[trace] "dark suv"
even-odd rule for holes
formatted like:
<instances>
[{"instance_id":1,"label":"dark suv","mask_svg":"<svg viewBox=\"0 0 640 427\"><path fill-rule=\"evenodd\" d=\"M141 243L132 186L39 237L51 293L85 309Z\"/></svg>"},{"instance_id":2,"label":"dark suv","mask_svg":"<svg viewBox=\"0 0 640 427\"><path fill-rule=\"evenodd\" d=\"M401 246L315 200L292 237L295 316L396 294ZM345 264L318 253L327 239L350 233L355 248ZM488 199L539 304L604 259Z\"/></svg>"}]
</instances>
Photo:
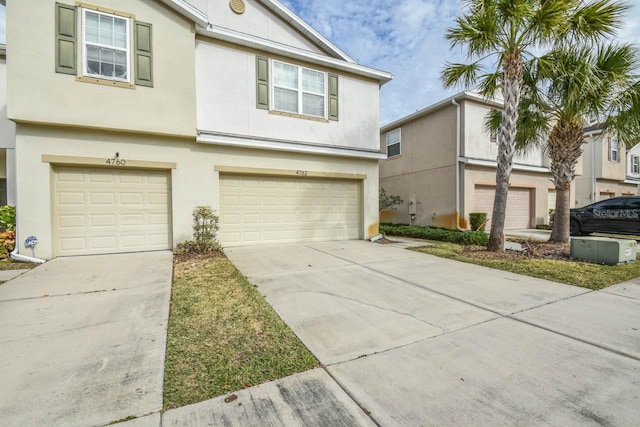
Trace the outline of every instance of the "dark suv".
<instances>
[{"instance_id":1,"label":"dark suv","mask_svg":"<svg viewBox=\"0 0 640 427\"><path fill-rule=\"evenodd\" d=\"M584 207L570 210L570 231L571 235L575 235L588 234L594 232L640 235L640 197L630 196L624 196L603 200Z\"/></svg>"}]
</instances>

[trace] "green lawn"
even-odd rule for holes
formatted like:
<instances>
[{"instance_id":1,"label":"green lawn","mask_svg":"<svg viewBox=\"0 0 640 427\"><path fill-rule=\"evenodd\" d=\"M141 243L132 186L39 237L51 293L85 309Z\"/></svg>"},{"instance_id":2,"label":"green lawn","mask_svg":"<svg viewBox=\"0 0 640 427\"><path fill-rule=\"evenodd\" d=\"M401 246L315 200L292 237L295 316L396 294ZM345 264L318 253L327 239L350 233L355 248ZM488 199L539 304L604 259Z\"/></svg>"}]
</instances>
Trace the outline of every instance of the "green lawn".
<instances>
[{"instance_id":1,"label":"green lawn","mask_svg":"<svg viewBox=\"0 0 640 427\"><path fill-rule=\"evenodd\" d=\"M182 406L317 367L319 363L275 312L253 285L248 282L224 256L214 258L196 258L177 260L174 264L174 275L168 331L164 389L164 409Z\"/></svg>"},{"instance_id":2,"label":"green lawn","mask_svg":"<svg viewBox=\"0 0 640 427\"><path fill-rule=\"evenodd\" d=\"M412 250L455 260L484 266L538 278L587 288L595 290L604 288L617 283L640 277L640 262L615 266L611 266L577 261L565 261L545 259L524 259L505 255L503 259L487 259L480 250L470 251L468 247L451 243L436 243L429 246L414 248Z\"/></svg>"}]
</instances>

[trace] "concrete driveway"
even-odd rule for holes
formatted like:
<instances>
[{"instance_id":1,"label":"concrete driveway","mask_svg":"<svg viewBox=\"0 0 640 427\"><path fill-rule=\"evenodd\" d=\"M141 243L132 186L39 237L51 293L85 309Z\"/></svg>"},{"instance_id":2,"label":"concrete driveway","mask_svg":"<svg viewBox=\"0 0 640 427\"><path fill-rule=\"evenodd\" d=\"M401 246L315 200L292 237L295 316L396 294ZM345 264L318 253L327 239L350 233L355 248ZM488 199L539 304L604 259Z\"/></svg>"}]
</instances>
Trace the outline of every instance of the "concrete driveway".
<instances>
[{"instance_id":1,"label":"concrete driveway","mask_svg":"<svg viewBox=\"0 0 640 427\"><path fill-rule=\"evenodd\" d=\"M0 364L2 375L0 390L0 425L9 426L59 425L70 426L104 425L131 416L139 416L160 411L162 407L163 368L172 271L172 252L149 252L132 254L59 258L48 262L0 286Z\"/></svg>"},{"instance_id":2,"label":"concrete driveway","mask_svg":"<svg viewBox=\"0 0 640 427\"><path fill-rule=\"evenodd\" d=\"M299 337L321 361L329 375L380 425L639 425L640 416L640 283L628 282L597 292L406 251L403 244L383 245L357 241L228 249L228 257L259 289Z\"/></svg>"}]
</instances>

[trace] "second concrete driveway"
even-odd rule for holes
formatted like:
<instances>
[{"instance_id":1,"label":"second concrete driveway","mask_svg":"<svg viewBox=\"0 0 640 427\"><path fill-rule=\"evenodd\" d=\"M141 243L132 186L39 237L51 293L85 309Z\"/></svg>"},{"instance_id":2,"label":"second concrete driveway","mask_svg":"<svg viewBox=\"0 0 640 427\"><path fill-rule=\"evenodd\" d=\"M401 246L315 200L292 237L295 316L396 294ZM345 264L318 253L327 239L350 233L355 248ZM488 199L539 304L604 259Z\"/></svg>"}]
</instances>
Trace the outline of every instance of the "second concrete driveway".
<instances>
[{"instance_id":1,"label":"second concrete driveway","mask_svg":"<svg viewBox=\"0 0 640 427\"><path fill-rule=\"evenodd\" d=\"M356 402L371 413L372 420L383 425L528 425L551 424L637 425L640 421L640 312L640 284L630 282L596 292L407 251L398 245L380 245L357 241L227 249L228 257L261 291L274 308Z\"/></svg>"},{"instance_id":2,"label":"second concrete driveway","mask_svg":"<svg viewBox=\"0 0 640 427\"><path fill-rule=\"evenodd\" d=\"M165 344L171 285L172 252L150 252L133 254L58 258L0 286L0 366L2 374L0 385L0 423L4 426L25 426L48 425L80 426L103 425L132 416L138 416L161 411Z\"/></svg>"}]
</instances>

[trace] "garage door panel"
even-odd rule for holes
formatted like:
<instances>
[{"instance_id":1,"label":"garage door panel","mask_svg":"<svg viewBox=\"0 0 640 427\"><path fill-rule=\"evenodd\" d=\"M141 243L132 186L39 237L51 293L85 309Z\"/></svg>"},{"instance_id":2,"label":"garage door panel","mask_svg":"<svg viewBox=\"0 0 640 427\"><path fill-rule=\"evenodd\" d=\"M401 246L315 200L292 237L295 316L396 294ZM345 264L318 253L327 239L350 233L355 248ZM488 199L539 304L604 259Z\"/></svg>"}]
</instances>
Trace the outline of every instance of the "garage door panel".
<instances>
[{"instance_id":1,"label":"garage door panel","mask_svg":"<svg viewBox=\"0 0 640 427\"><path fill-rule=\"evenodd\" d=\"M355 239L360 237L360 186L358 181L316 179L304 178L221 175L221 235L224 246L229 246L265 242L285 242L312 241L336 239Z\"/></svg>"},{"instance_id":2,"label":"garage door panel","mask_svg":"<svg viewBox=\"0 0 640 427\"><path fill-rule=\"evenodd\" d=\"M54 206L57 244L56 255L74 255L170 249L172 245L170 230L170 181L168 172L74 168L55 168L54 173Z\"/></svg>"},{"instance_id":3,"label":"garage door panel","mask_svg":"<svg viewBox=\"0 0 640 427\"><path fill-rule=\"evenodd\" d=\"M504 226L504 230L530 228L531 214L531 189L523 188L513 187L509 189L507 204L507 209ZM478 185L475 187L474 202L474 212L486 212L489 218L492 214L495 191L495 187ZM490 230L491 224L491 217L486 224L486 231Z\"/></svg>"}]
</instances>

